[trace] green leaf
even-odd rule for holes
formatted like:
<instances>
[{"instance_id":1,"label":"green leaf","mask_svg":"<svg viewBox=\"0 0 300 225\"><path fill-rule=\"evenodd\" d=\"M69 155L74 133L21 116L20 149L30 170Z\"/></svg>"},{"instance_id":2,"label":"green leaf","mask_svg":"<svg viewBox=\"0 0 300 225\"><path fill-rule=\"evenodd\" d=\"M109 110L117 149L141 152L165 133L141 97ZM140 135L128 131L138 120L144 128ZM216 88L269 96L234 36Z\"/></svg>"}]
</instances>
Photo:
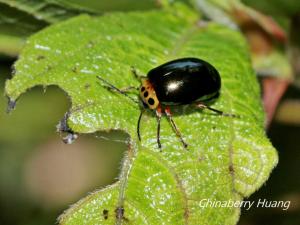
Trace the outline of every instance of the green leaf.
<instances>
[{"instance_id":1,"label":"green leaf","mask_svg":"<svg viewBox=\"0 0 300 225\"><path fill-rule=\"evenodd\" d=\"M294 76L291 64L285 53L279 50L275 49L275 50L270 51L267 55L253 54L253 65L259 76L269 76L276 77L281 79L292 80Z\"/></svg>"},{"instance_id":2,"label":"green leaf","mask_svg":"<svg viewBox=\"0 0 300 225\"><path fill-rule=\"evenodd\" d=\"M250 63L246 41L239 32L211 23L204 26L197 23L197 17L194 12L182 5L176 5L171 8L145 12L113 13L100 17L81 16L50 27L31 37L15 65L16 75L6 83L6 94L12 100L16 100L27 90L36 85L57 85L67 93L73 103L67 125L76 133L90 133L100 130L121 130L127 132L130 136L127 153L123 161L119 181L112 186L93 193L73 206L60 217L60 224L104 224L114 224L118 220L119 225L123 221L133 224L236 224L241 209L232 207L225 208L201 207L201 200L205 199L225 201L237 201L257 190L266 180L277 161L277 154L267 138L263 127L264 117L260 100L259 87ZM157 147L156 138L156 120L154 112L149 111L143 116L141 126L142 142L137 141L136 125L140 110L138 105L122 95L107 90L96 77L98 75L118 87L138 86L139 82L133 78L130 67L134 65L140 74L145 74L152 68L172 59L187 56L199 57L213 64L221 74L222 80L221 96L212 106L225 112L237 114L239 118L217 116L210 112L197 110L191 106L173 109L175 121L189 145L188 151L184 149L165 118L162 121L161 139L163 148L161 153ZM119 207L124 207L123 219L116 219L123 211ZM138 98L138 93L132 93L133 98Z\"/></svg>"},{"instance_id":3,"label":"green leaf","mask_svg":"<svg viewBox=\"0 0 300 225\"><path fill-rule=\"evenodd\" d=\"M38 1L32 0L0 0L0 35L2 40L4 36L12 39L12 41L8 40L8 45L5 39L0 41L0 54L4 54L10 56L17 56L20 51L20 42L25 38L33 33L38 31L50 24L65 20L83 13L95 15L99 15L108 11L124 11L141 9L140 10L150 9L158 6L158 3L154 0L134 1L136 0L107 0L95 1L87 0L89 1L67 0L42 0Z\"/></svg>"},{"instance_id":4,"label":"green leaf","mask_svg":"<svg viewBox=\"0 0 300 225\"><path fill-rule=\"evenodd\" d=\"M27 13L28 12L21 11L2 3L1 0L0 1L0 29L1 33L21 37L23 37L33 33L47 25L47 23L46 22L37 20L34 16Z\"/></svg>"},{"instance_id":5,"label":"green leaf","mask_svg":"<svg viewBox=\"0 0 300 225\"><path fill-rule=\"evenodd\" d=\"M0 1L0 54L3 54L7 56L17 56L23 46L24 41L26 37L42 28L47 25L45 22L36 20L33 16L8 6L5 4L1 3L1 0Z\"/></svg>"},{"instance_id":6,"label":"green leaf","mask_svg":"<svg viewBox=\"0 0 300 225\"><path fill-rule=\"evenodd\" d=\"M31 16L34 17L37 22L39 21L43 21L45 23L52 23L60 21L71 17L76 15L80 12L84 12L83 10L70 8L63 5L54 1L44 0L39 1L29 0L0 0L1 4L5 5L5 7L10 7L10 10L14 10L20 13L26 14ZM14 18L18 18L17 14L16 16L15 14Z\"/></svg>"},{"instance_id":7,"label":"green leaf","mask_svg":"<svg viewBox=\"0 0 300 225\"><path fill-rule=\"evenodd\" d=\"M254 8L255 8L264 13L271 16L283 27L286 29L284 30L290 30L290 21L300 10L300 1L296 0L291 0L287 1L281 0L274 0L271 2L267 0L255 1L257 0L242 0L244 3Z\"/></svg>"},{"instance_id":8,"label":"green leaf","mask_svg":"<svg viewBox=\"0 0 300 225\"><path fill-rule=\"evenodd\" d=\"M64 20L71 17L78 15L79 13L100 14L109 11L122 11L129 10L146 9L153 8L160 4L154 0L146 0L142 1L128 0L107 0L97 1L89 0L85 1L75 0L42 0L38 1L32 0L0 0L1 7L1 11L5 12L7 10L2 10L2 7L9 8L9 10L13 10L19 13L22 13L33 16L37 21L43 21L47 23L53 23ZM17 18L17 15L14 16Z\"/></svg>"},{"instance_id":9,"label":"green leaf","mask_svg":"<svg viewBox=\"0 0 300 225\"><path fill-rule=\"evenodd\" d=\"M12 36L0 34L0 56L1 54L1 53L10 56L15 56L19 53L23 46L24 42L22 39L14 36Z\"/></svg>"},{"instance_id":10,"label":"green leaf","mask_svg":"<svg viewBox=\"0 0 300 225\"><path fill-rule=\"evenodd\" d=\"M145 0L141 1L131 0L103 0L99 1L89 0L84 1L78 0L53 0L53 2L57 2L56 3L66 7L66 8L70 8L79 9L91 12L97 13L102 12L113 11L140 10L152 8L159 5L159 0Z\"/></svg>"},{"instance_id":11,"label":"green leaf","mask_svg":"<svg viewBox=\"0 0 300 225\"><path fill-rule=\"evenodd\" d=\"M291 0L287 1L281 0L273 0L272 3L270 1L266 0L257 1L253 0L243 0L241 1L248 5L258 9L266 13L276 17L276 16L280 16L291 17L297 13L300 9L300 2L297 0Z\"/></svg>"}]
</instances>

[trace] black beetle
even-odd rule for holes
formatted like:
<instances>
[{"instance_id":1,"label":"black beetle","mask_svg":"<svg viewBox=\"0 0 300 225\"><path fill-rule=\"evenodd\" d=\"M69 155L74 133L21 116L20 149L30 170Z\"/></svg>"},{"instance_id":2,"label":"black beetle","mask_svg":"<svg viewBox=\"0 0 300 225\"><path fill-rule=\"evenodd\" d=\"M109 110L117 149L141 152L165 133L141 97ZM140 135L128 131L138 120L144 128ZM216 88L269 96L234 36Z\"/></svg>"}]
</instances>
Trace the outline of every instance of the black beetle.
<instances>
[{"instance_id":1,"label":"black beetle","mask_svg":"<svg viewBox=\"0 0 300 225\"><path fill-rule=\"evenodd\" d=\"M197 58L180 58L161 65L149 71L147 76L139 76L133 67L133 75L141 81L141 85L138 89L140 94L140 98L144 108L149 108L156 111L157 121L158 121L157 132L157 140L158 146L161 150L160 135L160 122L162 114L165 113L176 133L179 137L185 148L188 147L171 116L170 105L182 105L193 104L199 108L211 110L218 114L228 116L235 116L232 114L224 114L222 111L209 107L206 103L218 97L221 89L221 79L219 73L212 65L205 61ZM134 87L128 87L123 89L119 89L102 78L98 76L96 77L106 83L108 88L112 89L128 97L135 102L126 92ZM143 110L142 110L138 120L137 131L139 139L141 141L139 128Z\"/></svg>"}]
</instances>

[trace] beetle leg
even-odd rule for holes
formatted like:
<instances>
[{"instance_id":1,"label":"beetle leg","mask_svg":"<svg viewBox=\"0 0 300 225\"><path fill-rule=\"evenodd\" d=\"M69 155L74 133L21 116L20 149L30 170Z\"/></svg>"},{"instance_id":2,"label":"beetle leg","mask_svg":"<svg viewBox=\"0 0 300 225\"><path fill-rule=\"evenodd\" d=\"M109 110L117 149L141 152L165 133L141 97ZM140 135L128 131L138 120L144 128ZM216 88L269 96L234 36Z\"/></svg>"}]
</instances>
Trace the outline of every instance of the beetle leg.
<instances>
[{"instance_id":1,"label":"beetle leg","mask_svg":"<svg viewBox=\"0 0 300 225\"><path fill-rule=\"evenodd\" d=\"M160 106L159 106L156 111L157 123L157 140L158 148L161 150L159 151L163 151L161 149L160 134L160 123L162 115L162 111Z\"/></svg>"},{"instance_id":2,"label":"beetle leg","mask_svg":"<svg viewBox=\"0 0 300 225\"><path fill-rule=\"evenodd\" d=\"M206 105L202 103L198 103L197 102L196 107L203 109L207 109L216 113L219 115L223 116L232 117L236 117L238 116L234 114L224 113L224 112L213 108Z\"/></svg>"},{"instance_id":3,"label":"beetle leg","mask_svg":"<svg viewBox=\"0 0 300 225\"><path fill-rule=\"evenodd\" d=\"M117 91L116 88L112 88L112 87L107 85L103 85L104 87L110 91L115 91L120 92L118 93L125 94L130 93L131 90L139 90L139 87L130 86L126 87L118 88L119 90Z\"/></svg>"},{"instance_id":4,"label":"beetle leg","mask_svg":"<svg viewBox=\"0 0 300 225\"><path fill-rule=\"evenodd\" d=\"M139 141L141 141L140 130L140 124L142 116L145 110L146 109L142 109L139 116L137 126L137 133Z\"/></svg>"},{"instance_id":5,"label":"beetle leg","mask_svg":"<svg viewBox=\"0 0 300 225\"><path fill-rule=\"evenodd\" d=\"M138 103L139 103L138 101L127 94L125 90L125 92L115 86L104 79L102 77L98 76L96 77L104 83L106 84L102 86L104 86L105 87L109 89L109 90L113 90L125 96L133 101L133 102Z\"/></svg>"},{"instance_id":6,"label":"beetle leg","mask_svg":"<svg viewBox=\"0 0 300 225\"><path fill-rule=\"evenodd\" d=\"M180 132L175 123L172 117L172 115L169 107L166 107L165 112L165 113L169 120L172 126L172 127L176 134L180 139L180 140L182 143L185 149L186 148L187 148L188 145L184 140L181 133Z\"/></svg>"},{"instance_id":7,"label":"beetle leg","mask_svg":"<svg viewBox=\"0 0 300 225\"><path fill-rule=\"evenodd\" d=\"M112 85L110 85L104 84L106 85L101 85L110 91L116 91L123 94L125 93L129 93L132 90L139 90L139 87L131 86L119 88L115 87L112 87ZM119 90L116 90L117 89Z\"/></svg>"},{"instance_id":8,"label":"beetle leg","mask_svg":"<svg viewBox=\"0 0 300 225\"><path fill-rule=\"evenodd\" d=\"M131 66L131 69L132 73L137 80L140 81L142 81L140 80L148 77L138 74L135 68L136 67Z\"/></svg>"},{"instance_id":9,"label":"beetle leg","mask_svg":"<svg viewBox=\"0 0 300 225\"><path fill-rule=\"evenodd\" d=\"M132 90L139 90L139 87L131 86L126 87L120 88L121 92L126 93L130 92Z\"/></svg>"}]
</instances>

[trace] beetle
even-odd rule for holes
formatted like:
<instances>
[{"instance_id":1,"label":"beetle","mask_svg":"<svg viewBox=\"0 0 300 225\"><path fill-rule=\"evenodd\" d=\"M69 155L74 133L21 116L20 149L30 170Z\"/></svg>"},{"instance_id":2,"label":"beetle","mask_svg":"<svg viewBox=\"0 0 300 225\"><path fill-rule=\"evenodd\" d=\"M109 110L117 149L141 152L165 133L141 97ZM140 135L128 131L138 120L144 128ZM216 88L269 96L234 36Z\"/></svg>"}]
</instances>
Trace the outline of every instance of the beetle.
<instances>
[{"instance_id":1,"label":"beetle","mask_svg":"<svg viewBox=\"0 0 300 225\"><path fill-rule=\"evenodd\" d=\"M165 114L168 118L172 127L186 149L188 145L184 140L172 117L170 106L187 105L193 105L199 108L210 110L220 115L229 116L235 116L210 107L207 103L219 97L221 86L221 78L218 71L209 63L201 59L189 57L190 58L181 58L170 61L150 70L147 74L147 76L139 76L134 68L131 69L135 77L139 79L141 83L140 87L136 88L139 92L140 101L143 103L143 108L138 119L137 128L138 139L141 140L140 129L140 123L144 109L148 108L156 112L157 122L157 143L160 150L161 150L160 134L160 123L162 115ZM105 83L106 83L107 87L129 97L131 100L136 101L127 94L127 91L136 87L130 87L123 89L119 89L99 76L96 77Z\"/></svg>"}]
</instances>

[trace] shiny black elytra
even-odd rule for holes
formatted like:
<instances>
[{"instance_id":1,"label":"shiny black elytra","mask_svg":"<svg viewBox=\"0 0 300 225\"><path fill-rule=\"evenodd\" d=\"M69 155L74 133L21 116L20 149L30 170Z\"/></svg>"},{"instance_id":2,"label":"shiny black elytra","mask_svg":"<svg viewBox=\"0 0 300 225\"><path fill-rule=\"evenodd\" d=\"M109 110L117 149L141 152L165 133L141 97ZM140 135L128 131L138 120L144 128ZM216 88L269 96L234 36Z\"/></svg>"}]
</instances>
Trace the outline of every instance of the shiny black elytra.
<instances>
[{"instance_id":1,"label":"shiny black elytra","mask_svg":"<svg viewBox=\"0 0 300 225\"><path fill-rule=\"evenodd\" d=\"M221 87L221 79L219 73L212 65L205 61L197 58L180 58L161 65L149 71L146 77L144 76L139 76L134 69L132 70L135 77L141 81L141 86L137 89L139 90L140 98L143 103L144 108L141 112L138 120L137 129L138 136L140 140L140 123L145 107L156 111L156 115L158 123L157 130L157 140L158 146L161 150L160 135L160 122L163 112L167 116L174 130L186 149L187 145L183 138L172 117L170 109L170 105L183 105L192 104L199 108L211 110L218 114L228 116L235 116L231 114L225 114L221 111L207 106L206 103L218 97ZM105 82L108 88L116 91L130 98L132 100L137 102L128 95L127 96L127 91L136 87L130 87L119 89L102 78L98 76L101 81Z\"/></svg>"}]
</instances>

